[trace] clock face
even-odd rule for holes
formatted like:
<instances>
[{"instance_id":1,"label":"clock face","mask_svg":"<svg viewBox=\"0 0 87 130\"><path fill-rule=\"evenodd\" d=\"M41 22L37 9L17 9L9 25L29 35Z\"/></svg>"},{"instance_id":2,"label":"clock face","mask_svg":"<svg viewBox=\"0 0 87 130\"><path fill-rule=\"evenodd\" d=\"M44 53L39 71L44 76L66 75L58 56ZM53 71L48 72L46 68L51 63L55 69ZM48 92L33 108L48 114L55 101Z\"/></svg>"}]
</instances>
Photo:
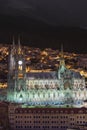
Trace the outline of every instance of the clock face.
<instances>
[{"instance_id":1,"label":"clock face","mask_svg":"<svg viewBox=\"0 0 87 130\"><path fill-rule=\"evenodd\" d=\"M22 65L23 62L21 60L17 62L19 63L17 64Z\"/></svg>"}]
</instances>

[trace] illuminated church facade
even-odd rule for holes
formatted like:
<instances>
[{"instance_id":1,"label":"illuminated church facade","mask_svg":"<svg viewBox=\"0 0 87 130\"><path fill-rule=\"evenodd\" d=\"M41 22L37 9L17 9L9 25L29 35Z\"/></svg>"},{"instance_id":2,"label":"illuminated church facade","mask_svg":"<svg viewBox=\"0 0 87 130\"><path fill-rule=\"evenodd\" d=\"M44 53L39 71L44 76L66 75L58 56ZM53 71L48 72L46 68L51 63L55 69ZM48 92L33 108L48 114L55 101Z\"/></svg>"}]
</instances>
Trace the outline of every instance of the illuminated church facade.
<instances>
[{"instance_id":1,"label":"illuminated church facade","mask_svg":"<svg viewBox=\"0 0 87 130\"><path fill-rule=\"evenodd\" d=\"M80 73L76 72L73 71L66 68L65 61L63 55L63 50L61 50L60 63L59 67L56 71L44 72L26 72L26 67L24 55L20 43L20 39L18 42L18 46L15 46L15 45L13 41L13 45L11 48L9 56L9 64L8 81L8 85L7 100L10 102L20 103L24 103L33 106L45 106L54 105L59 106L67 104L68 105L79 104L81 105L87 98L87 94L85 84L85 78L80 75Z\"/></svg>"}]
</instances>

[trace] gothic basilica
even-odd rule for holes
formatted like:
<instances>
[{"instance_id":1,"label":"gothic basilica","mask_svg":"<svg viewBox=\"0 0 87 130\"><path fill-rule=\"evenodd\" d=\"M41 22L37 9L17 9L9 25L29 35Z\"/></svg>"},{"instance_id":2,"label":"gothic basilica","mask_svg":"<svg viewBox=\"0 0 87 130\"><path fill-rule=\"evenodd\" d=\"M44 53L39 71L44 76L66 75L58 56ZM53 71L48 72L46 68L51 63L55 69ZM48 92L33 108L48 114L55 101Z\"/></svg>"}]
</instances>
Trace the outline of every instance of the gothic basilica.
<instances>
[{"instance_id":1,"label":"gothic basilica","mask_svg":"<svg viewBox=\"0 0 87 130\"><path fill-rule=\"evenodd\" d=\"M55 71L45 72L26 72L26 64L23 51L22 52L22 48L20 44L20 39L18 42L18 46L13 43L13 44L10 51L9 58L9 64L8 81L7 100L10 102L19 103L23 103L27 104L31 106L52 106L71 105L82 105L83 103L87 98L87 94L85 84L85 78L80 75L80 73L76 72L73 71L66 68L65 61L63 55L63 50L61 51L60 62L59 68Z\"/></svg>"}]
</instances>

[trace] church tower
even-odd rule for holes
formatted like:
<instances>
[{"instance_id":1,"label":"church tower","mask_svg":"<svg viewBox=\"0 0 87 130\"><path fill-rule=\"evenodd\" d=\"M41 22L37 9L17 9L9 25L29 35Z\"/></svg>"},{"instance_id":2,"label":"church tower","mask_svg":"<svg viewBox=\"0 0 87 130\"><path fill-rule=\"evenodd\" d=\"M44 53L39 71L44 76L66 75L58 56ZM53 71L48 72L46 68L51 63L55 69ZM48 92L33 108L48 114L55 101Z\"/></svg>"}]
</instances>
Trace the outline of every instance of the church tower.
<instances>
[{"instance_id":1,"label":"church tower","mask_svg":"<svg viewBox=\"0 0 87 130\"><path fill-rule=\"evenodd\" d=\"M13 90L14 86L13 88L14 84L14 75L16 66L16 62L15 58L16 54L16 50L14 38L13 36L13 44L11 45L11 49L9 49L9 53L8 62L8 84L10 91L12 89Z\"/></svg>"},{"instance_id":2,"label":"church tower","mask_svg":"<svg viewBox=\"0 0 87 130\"><path fill-rule=\"evenodd\" d=\"M61 46L60 59L60 67L65 66L64 54L63 49L63 43Z\"/></svg>"},{"instance_id":3,"label":"church tower","mask_svg":"<svg viewBox=\"0 0 87 130\"><path fill-rule=\"evenodd\" d=\"M65 63L63 51L63 45L61 45L60 60L58 73L58 79L64 78L62 77L64 72L65 72L66 68Z\"/></svg>"},{"instance_id":4,"label":"church tower","mask_svg":"<svg viewBox=\"0 0 87 130\"><path fill-rule=\"evenodd\" d=\"M24 56L21 45L20 44L20 36L18 39L18 45L15 45L14 41L14 37L13 40L13 44L11 48L11 50L9 56L9 65L8 80L8 91L7 98L9 101L16 102L20 102L24 96L26 90L25 75L25 63Z\"/></svg>"},{"instance_id":5,"label":"church tower","mask_svg":"<svg viewBox=\"0 0 87 130\"><path fill-rule=\"evenodd\" d=\"M71 71L66 67L65 62L63 51L63 45L61 45L61 50L60 57L60 61L58 73L58 78L60 81L60 83L61 89L65 90L63 89L68 90L66 89L70 90L72 87L73 80L72 79Z\"/></svg>"},{"instance_id":6,"label":"church tower","mask_svg":"<svg viewBox=\"0 0 87 130\"><path fill-rule=\"evenodd\" d=\"M16 84L15 89L18 91L25 90L25 84L24 86L25 80L25 63L24 56L21 45L20 44L20 36L18 39L18 45L16 51L17 51L16 54L16 62L15 75Z\"/></svg>"}]
</instances>

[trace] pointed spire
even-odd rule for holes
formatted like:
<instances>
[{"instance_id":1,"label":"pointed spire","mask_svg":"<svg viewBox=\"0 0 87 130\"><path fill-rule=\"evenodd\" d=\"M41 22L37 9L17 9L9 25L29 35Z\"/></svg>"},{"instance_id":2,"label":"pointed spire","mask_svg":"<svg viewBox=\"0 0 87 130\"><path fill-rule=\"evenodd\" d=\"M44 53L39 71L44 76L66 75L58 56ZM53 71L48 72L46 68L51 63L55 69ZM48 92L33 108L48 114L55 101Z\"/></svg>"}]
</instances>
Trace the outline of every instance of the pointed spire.
<instances>
[{"instance_id":1,"label":"pointed spire","mask_svg":"<svg viewBox=\"0 0 87 130\"><path fill-rule=\"evenodd\" d=\"M12 40L13 46L14 47L15 47L15 43L14 36L13 34L13 40L12 38L13 42Z\"/></svg>"},{"instance_id":2,"label":"pointed spire","mask_svg":"<svg viewBox=\"0 0 87 130\"><path fill-rule=\"evenodd\" d=\"M14 55L16 50L15 49L15 42L14 37L13 35L12 40L11 51L12 52L10 53Z\"/></svg>"},{"instance_id":3,"label":"pointed spire","mask_svg":"<svg viewBox=\"0 0 87 130\"><path fill-rule=\"evenodd\" d=\"M61 44L61 48L60 57L60 66L65 66L65 63L63 50L63 44Z\"/></svg>"},{"instance_id":4,"label":"pointed spire","mask_svg":"<svg viewBox=\"0 0 87 130\"><path fill-rule=\"evenodd\" d=\"M18 54L21 54L22 52L20 41L20 34L18 37Z\"/></svg>"},{"instance_id":5,"label":"pointed spire","mask_svg":"<svg viewBox=\"0 0 87 130\"><path fill-rule=\"evenodd\" d=\"M20 45L20 34L18 37L18 44L19 48L21 48Z\"/></svg>"},{"instance_id":6,"label":"pointed spire","mask_svg":"<svg viewBox=\"0 0 87 130\"><path fill-rule=\"evenodd\" d=\"M61 58L64 58L63 49L63 44L61 44Z\"/></svg>"}]
</instances>

